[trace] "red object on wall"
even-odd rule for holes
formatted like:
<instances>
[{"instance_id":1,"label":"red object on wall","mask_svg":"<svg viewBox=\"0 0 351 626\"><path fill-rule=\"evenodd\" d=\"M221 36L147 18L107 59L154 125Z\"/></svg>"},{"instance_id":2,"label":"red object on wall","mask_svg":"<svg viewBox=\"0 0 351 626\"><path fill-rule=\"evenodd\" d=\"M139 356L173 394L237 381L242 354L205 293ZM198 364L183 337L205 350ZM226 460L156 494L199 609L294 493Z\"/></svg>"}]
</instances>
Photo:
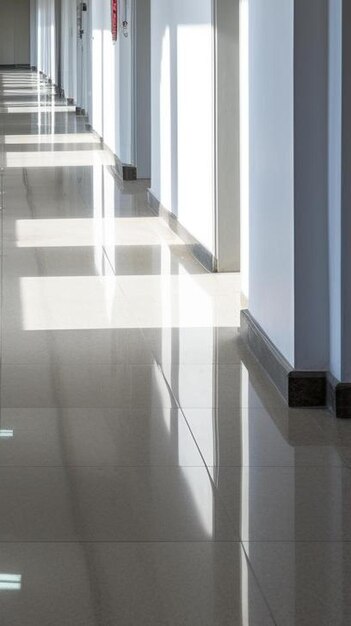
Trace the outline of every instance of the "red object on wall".
<instances>
[{"instance_id":1,"label":"red object on wall","mask_svg":"<svg viewBox=\"0 0 351 626\"><path fill-rule=\"evenodd\" d=\"M111 27L112 37L113 41L117 41L118 33L118 0L111 0Z\"/></svg>"}]
</instances>

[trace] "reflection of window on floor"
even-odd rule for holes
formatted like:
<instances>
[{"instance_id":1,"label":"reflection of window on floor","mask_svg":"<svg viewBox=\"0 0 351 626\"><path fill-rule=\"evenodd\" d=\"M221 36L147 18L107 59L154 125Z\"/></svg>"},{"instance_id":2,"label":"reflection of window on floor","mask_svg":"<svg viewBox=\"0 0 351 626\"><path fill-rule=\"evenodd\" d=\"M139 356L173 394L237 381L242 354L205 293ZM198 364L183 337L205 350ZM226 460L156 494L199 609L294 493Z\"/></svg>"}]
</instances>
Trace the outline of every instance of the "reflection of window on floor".
<instances>
[{"instance_id":1,"label":"reflection of window on floor","mask_svg":"<svg viewBox=\"0 0 351 626\"><path fill-rule=\"evenodd\" d=\"M22 575L0 573L0 591L14 591L21 590L22 584Z\"/></svg>"},{"instance_id":2,"label":"reflection of window on floor","mask_svg":"<svg viewBox=\"0 0 351 626\"><path fill-rule=\"evenodd\" d=\"M242 467L245 469L242 471L241 488L241 536L246 539L249 539L249 476L250 454L249 427L249 373L245 366L242 363L241 368L241 427L242 439L241 443L242 453Z\"/></svg>"},{"instance_id":3,"label":"reflection of window on floor","mask_svg":"<svg viewBox=\"0 0 351 626\"><path fill-rule=\"evenodd\" d=\"M242 363L241 368L241 427L242 439L241 443L242 453L242 467L243 467L241 479L241 537L249 540L249 444L249 423L248 419L249 413L249 375L248 371ZM250 617L249 612L249 604L250 600L249 591L249 576L247 559L243 548L241 555L241 579L243 624L249 624ZM248 545L247 549L249 556L249 543Z\"/></svg>"},{"instance_id":4,"label":"reflection of window on floor","mask_svg":"<svg viewBox=\"0 0 351 626\"><path fill-rule=\"evenodd\" d=\"M0 439L8 439L13 438L14 434L14 431L10 429L0 429Z\"/></svg>"}]
</instances>

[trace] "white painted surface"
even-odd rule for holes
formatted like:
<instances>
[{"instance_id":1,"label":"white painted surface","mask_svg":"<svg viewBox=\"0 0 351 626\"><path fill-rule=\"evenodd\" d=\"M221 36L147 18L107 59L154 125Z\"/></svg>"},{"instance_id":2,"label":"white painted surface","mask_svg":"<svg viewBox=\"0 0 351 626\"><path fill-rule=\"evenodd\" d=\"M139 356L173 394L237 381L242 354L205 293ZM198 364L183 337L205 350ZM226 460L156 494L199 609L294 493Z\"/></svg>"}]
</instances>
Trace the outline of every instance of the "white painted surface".
<instances>
[{"instance_id":1,"label":"white painted surface","mask_svg":"<svg viewBox=\"0 0 351 626\"><path fill-rule=\"evenodd\" d=\"M132 74L131 37L126 38L119 32L118 40L114 45L112 41L111 28L111 5L109 0L92 0L91 4L92 8L91 24L92 32L92 109L89 113L93 127L103 138L108 147L125 163L131 163L132 157ZM129 23L131 18L129 2Z\"/></svg>"},{"instance_id":2,"label":"white painted surface","mask_svg":"<svg viewBox=\"0 0 351 626\"><path fill-rule=\"evenodd\" d=\"M37 0L30 0L30 63L32 67L37 67Z\"/></svg>"},{"instance_id":3,"label":"white painted surface","mask_svg":"<svg viewBox=\"0 0 351 626\"><path fill-rule=\"evenodd\" d=\"M329 8L329 39L330 43L329 60L330 89L329 94L329 248L330 312L330 371L341 382L351 382L351 340L350 336L351 290L350 286L351 264L350 232L351 222L350 161L351 157L350 128L351 85L350 76L350 50L351 6L341 0L331 0Z\"/></svg>"},{"instance_id":4,"label":"white painted surface","mask_svg":"<svg viewBox=\"0 0 351 626\"><path fill-rule=\"evenodd\" d=\"M30 64L30 0L0 0L0 65Z\"/></svg>"},{"instance_id":5,"label":"white painted surface","mask_svg":"<svg viewBox=\"0 0 351 626\"><path fill-rule=\"evenodd\" d=\"M61 79L66 98L73 98L74 102L77 103L77 29L76 6L76 1L68 0L62 0L61 11Z\"/></svg>"},{"instance_id":6,"label":"white painted surface","mask_svg":"<svg viewBox=\"0 0 351 626\"><path fill-rule=\"evenodd\" d=\"M169 211L176 215L183 226L211 252L215 252L214 199L214 169L213 156L214 134L213 85L213 51L212 0L151 0L152 134L152 192Z\"/></svg>"},{"instance_id":7,"label":"white painted surface","mask_svg":"<svg viewBox=\"0 0 351 626\"><path fill-rule=\"evenodd\" d=\"M249 0L240 0L239 12L240 26L240 214L240 228L241 232L240 239L240 265L242 298L244 306L247 307L249 298Z\"/></svg>"},{"instance_id":8,"label":"white painted surface","mask_svg":"<svg viewBox=\"0 0 351 626\"><path fill-rule=\"evenodd\" d=\"M327 154L328 129L327 102L328 78L327 49L328 45L326 0L310 0L307 6L304 0L251 0L250 5L249 27L250 47L250 155L249 190L250 260L249 309L275 346L297 370L327 370L329 357L328 262L328 180Z\"/></svg>"},{"instance_id":9,"label":"white painted surface","mask_svg":"<svg viewBox=\"0 0 351 626\"><path fill-rule=\"evenodd\" d=\"M216 133L215 139L216 179L215 185L216 191L216 253L218 268L220 272L240 271L240 115L240 97L239 93L240 81L240 0L215 0L215 97L216 101L215 114Z\"/></svg>"},{"instance_id":10,"label":"white painted surface","mask_svg":"<svg viewBox=\"0 0 351 626\"><path fill-rule=\"evenodd\" d=\"M294 205L293 122L293 2L289 0L251 0L249 22L250 52L250 274L250 311L275 345L290 363L294 364Z\"/></svg>"},{"instance_id":11,"label":"white painted surface","mask_svg":"<svg viewBox=\"0 0 351 626\"><path fill-rule=\"evenodd\" d=\"M330 252L329 259L330 293L330 371L340 381L342 377L341 358L341 227L341 169L342 165L341 152L341 139L342 119L341 114L342 92L342 39L341 35L342 29L342 0L331 0L329 14L329 67L330 83L329 106L329 244Z\"/></svg>"},{"instance_id":12,"label":"white painted surface","mask_svg":"<svg viewBox=\"0 0 351 626\"><path fill-rule=\"evenodd\" d=\"M150 13L151 11L150 0L137 0L134 3L134 27L133 32L134 36L133 49L134 92L133 96L134 122L134 151L133 160L137 168L138 178L142 178L147 179L151 178L151 32Z\"/></svg>"},{"instance_id":13,"label":"white painted surface","mask_svg":"<svg viewBox=\"0 0 351 626\"><path fill-rule=\"evenodd\" d=\"M327 0L311 0L306 4L305 0L294 0L294 205L294 227L295 247L294 252L295 294L295 357L294 366L300 370L326 370L328 366L329 354L328 269L328 101L328 51Z\"/></svg>"},{"instance_id":14,"label":"white painted surface","mask_svg":"<svg viewBox=\"0 0 351 626\"><path fill-rule=\"evenodd\" d=\"M37 68L52 79L53 83L57 83L56 45L56 30L55 7L55 0L37 0Z\"/></svg>"}]
</instances>

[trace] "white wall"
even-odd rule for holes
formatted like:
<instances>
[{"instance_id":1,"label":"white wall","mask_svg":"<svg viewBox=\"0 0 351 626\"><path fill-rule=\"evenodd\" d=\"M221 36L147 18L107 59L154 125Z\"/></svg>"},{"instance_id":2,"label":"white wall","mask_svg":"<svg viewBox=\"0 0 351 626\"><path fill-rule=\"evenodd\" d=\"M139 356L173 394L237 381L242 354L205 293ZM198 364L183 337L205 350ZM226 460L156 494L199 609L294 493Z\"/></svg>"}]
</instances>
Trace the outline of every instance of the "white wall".
<instances>
[{"instance_id":1,"label":"white wall","mask_svg":"<svg viewBox=\"0 0 351 626\"><path fill-rule=\"evenodd\" d=\"M111 29L111 5L110 0L92 0L92 15L91 19L92 37L92 109L89 114L93 128L97 131L111 150L119 157L122 162L131 163L132 157L132 60L131 37L125 38L122 33L119 33L117 44L112 42ZM131 22L131 13L128 20Z\"/></svg>"},{"instance_id":2,"label":"white wall","mask_svg":"<svg viewBox=\"0 0 351 626\"><path fill-rule=\"evenodd\" d=\"M30 0L1 0L0 3L0 65L30 64Z\"/></svg>"},{"instance_id":3,"label":"white wall","mask_svg":"<svg viewBox=\"0 0 351 626\"><path fill-rule=\"evenodd\" d=\"M328 265L328 106L328 57L327 0L292 0L251 0L249 22L250 50L250 217L250 263L249 310L274 344L294 368L301 370L327 370L329 357Z\"/></svg>"},{"instance_id":4,"label":"white wall","mask_svg":"<svg viewBox=\"0 0 351 626\"><path fill-rule=\"evenodd\" d=\"M329 261L330 291L330 371L340 381L342 377L341 356L341 227L341 184L342 158L341 142L342 120L342 26L342 0L332 0L330 4L329 17L329 63L330 67L329 124L329 246L330 250Z\"/></svg>"},{"instance_id":5,"label":"white wall","mask_svg":"<svg viewBox=\"0 0 351 626\"><path fill-rule=\"evenodd\" d=\"M215 253L214 198L214 169L213 156L214 134L213 85L213 26L212 0L151 0L151 15L152 139L152 192L163 205L177 217L183 226L211 252Z\"/></svg>"},{"instance_id":6,"label":"white wall","mask_svg":"<svg viewBox=\"0 0 351 626\"><path fill-rule=\"evenodd\" d=\"M62 87L64 90L66 98L71 98L77 103L77 4L76 0L62 0L61 9L61 75Z\"/></svg>"},{"instance_id":7,"label":"white wall","mask_svg":"<svg viewBox=\"0 0 351 626\"><path fill-rule=\"evenodd\" d=\"M37 0L30 0L30 63L32 67L37 67Z\"/></svg>"},{"instance_id":8,"label":"white wall","mask_svg":"<svg viewBox=\"0 0 351 626\"><path fill-rule=\"evenodd\" d=\"M138 178L151 179L151 31L151 4L150 0L137 0L134 3L134 18L135 22L133 49L133 70L134 74L133 97L134 128L133 145L134 152L133 159L138 171Z\"/></svg>"},{"instance_id":9,"label":"white wall","mask_svg":"<svg viewBox=\"0 0 351 626\"><path fill-rule=\"evenodd\" d=\"M295 240L294 261L295 283L295 360L294 364L297 369L324 370L328 368L329 355L328 266L328 70L328 37L327 0L311 0L306 4L305 0L294 0L294 181L294 236Z\"/></svg>"},{"instance_id":10,"label":"white wall","mask_svg":"<svg viewBox=\"0 0 351 626\"><path fill-rule=\"evenodd\" d=\"M219 271L240 271L240 205L241 201L240 186L240 39L240 4L243 11L243 3L239 0L214 0L215 16L215 97L216 101L215 116L216 131L215 136L216 182L216 213L217 263Z\"/></svg>"},{"instance_id":11,"label":"white wall","mask_svg":"<svg viewBox=\"0 0 351 626\"><path fill-rule=\"evenodd\" d=\"M341 382L351 382L351 332L350 328L351 308L351 249L350 244L351 214L350 166L351 160L351 121L350 117L351 103L351 82L350 78L351 66L351 6L346 0L330 0L329 11L329 73L330 79L329 102L329 253L330 301L330 371Z\"/></svg>"},{"instance_id":12,"label":"white wall","mask_svg":"<svg viewBox=\"0 0 351 626\"><path fill-rule=\"evenodd\" d=\"M57 80L56 69L56 49L55 6L55 0L37 0L37 69L45 73L55 84Z\"/></svg>"},{"instance_id":13,"label":"white wall","mask_svg":"<svg viewBox=\"0 0 351 626\"><path fill-rule=\"evenodd\" d=\"M250 0L249 30L250 46L250 245L249 303L251 313L286 359L293 365L295 356L294 343L294 170L293 77L293 2L289 0Z\"/></svg>"}]
</instances>

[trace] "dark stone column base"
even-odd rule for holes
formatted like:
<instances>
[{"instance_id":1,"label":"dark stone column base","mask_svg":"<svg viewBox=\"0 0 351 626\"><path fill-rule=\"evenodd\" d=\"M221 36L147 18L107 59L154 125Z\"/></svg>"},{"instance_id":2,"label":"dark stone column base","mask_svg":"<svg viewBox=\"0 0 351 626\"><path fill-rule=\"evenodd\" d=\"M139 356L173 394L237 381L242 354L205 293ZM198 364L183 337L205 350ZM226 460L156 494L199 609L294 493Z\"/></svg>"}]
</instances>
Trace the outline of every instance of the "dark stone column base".
<instances>
[{"instance_id":1,"label":"dark stone column base","mask_svg":"<svg viewBox=\"0 0 351 626\"><path fill-rule=\"evenodd\" d=\"M290 407L325 407L327 403L326 382L326 371L299 371L294 369L275 347L264 332L251 315L248 310L241 311L241 334L246 344L269 376Z\"/></svg>"},{"instance_id":2,"label":"dark stone column base","mask_svg":"<svg viewBox=\"0 0 351 626\"><path fill-rule=\"evenodd\" d=\"M201 265L210 272L217 272L217 261L213 254L203 246L197 239L193 237L185 227L179 222L178 218L160 203L150 190L148 190L148 201L155 214L158 215L164 219L172 230L183 240L192 254Z\"/></svg>"}]
</instances>

